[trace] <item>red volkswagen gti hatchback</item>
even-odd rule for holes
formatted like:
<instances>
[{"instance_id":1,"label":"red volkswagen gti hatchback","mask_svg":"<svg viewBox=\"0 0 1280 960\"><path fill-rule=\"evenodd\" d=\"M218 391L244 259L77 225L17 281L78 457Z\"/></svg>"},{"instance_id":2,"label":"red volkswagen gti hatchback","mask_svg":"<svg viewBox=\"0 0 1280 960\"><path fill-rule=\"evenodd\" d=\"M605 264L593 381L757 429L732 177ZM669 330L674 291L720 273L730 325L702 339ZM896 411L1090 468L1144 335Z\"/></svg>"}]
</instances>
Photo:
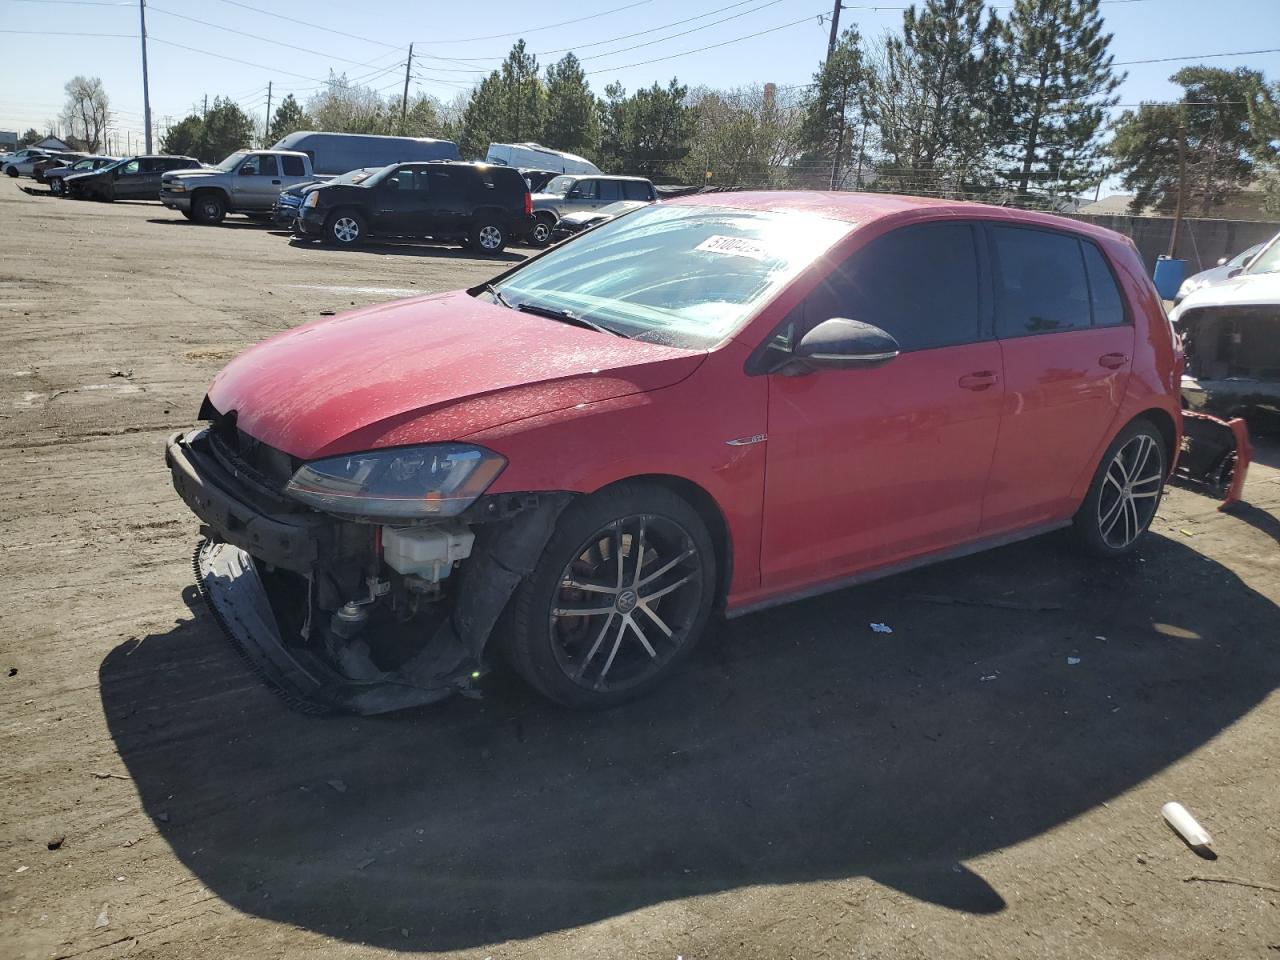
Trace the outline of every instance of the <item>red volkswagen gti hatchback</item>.
<instances>
[{"instance_id":1,"label":"red volkswagen gti hatchback","mask_svg":"<svg viewBox=\"0 0 1280 960\"><path fill-rule=\"evenodd\" d=\"M175 487L204 525L195 565L203 591L229 636L264 677L299 707L373 713L428 702L471 688L500 651L535 689L571 707L607 707L654 687L687 657L714 614L736 615L1069 526L1089 552L1107 558L1130 552L1151 523L1180 441L1180 350L1133 244L1117 234L1060 218L962 203L860 194L745 193L690 198L640 209L553 248L479 287L373 307L290 330L246 352L217 375L200 413L208 427L172 437L166 451Z\"/></svg>"}]
</instances>

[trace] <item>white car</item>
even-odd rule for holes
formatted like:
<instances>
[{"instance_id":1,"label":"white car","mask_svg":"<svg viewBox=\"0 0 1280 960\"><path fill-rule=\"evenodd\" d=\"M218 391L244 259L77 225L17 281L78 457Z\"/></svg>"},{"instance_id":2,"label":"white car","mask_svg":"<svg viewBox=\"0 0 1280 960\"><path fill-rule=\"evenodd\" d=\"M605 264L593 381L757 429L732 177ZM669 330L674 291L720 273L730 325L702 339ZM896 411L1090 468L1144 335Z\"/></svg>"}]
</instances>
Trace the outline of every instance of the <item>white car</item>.
<instances>
[{"instance_id":1,"label":"white car","mask_svg":"<svg viewBox=\"0 0 1280 960\"><path fill-rule=\"evenodd\" d=\"M1231 278L1241 272L1267 244L1264 242L1253 245L1230 259L1223 258L1213 267L1201 271L1185 279L1179 288L1175 300L1176 305L1196 290Z\"/></svg>"},{"instance_id":2,"label":"white car","mask_svg":"<svg viewBox=\"0 0 1280 960\"><path fill-rule=\"evenodd\" d=\"M1195 290L1170 312L1170 321L1182 339L1187 357L1187 369L1182 381L1182 397L1189 408L1229 416L1244 415L1252 421L1267 419L1280 424L1280 235L1276 236L1233 278Z\"/></svg>"},{"instance_id":3,"label":"white car","mask_svg":"<svg viewBox=\"0 0 1280 960\"><path fill-rule=\"evenodd\" d=\"M15 178L22 176L32 176L34 163L49 156L49 152L33 148L25 148L4 160L4 173L10 177Z\"/></svg>"}]
</instances>

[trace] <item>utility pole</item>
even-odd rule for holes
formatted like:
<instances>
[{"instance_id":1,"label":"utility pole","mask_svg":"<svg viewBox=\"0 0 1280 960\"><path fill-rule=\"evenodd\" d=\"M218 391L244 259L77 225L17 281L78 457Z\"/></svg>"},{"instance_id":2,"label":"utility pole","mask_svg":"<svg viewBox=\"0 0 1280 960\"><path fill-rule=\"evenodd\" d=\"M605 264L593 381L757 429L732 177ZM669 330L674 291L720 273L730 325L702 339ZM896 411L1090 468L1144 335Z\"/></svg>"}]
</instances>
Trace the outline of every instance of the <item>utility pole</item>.
<instances>
[{"instance_id":1,"label":"utility pole","mask_svg":"<svg viewBox=\"0 0 1280 960\"><path fill-rule=\"evenodd\" d=\"M841 0L834 0L833 12L831 16L831 27L827 55L829 59L833 53L837 42L841 7Z\"/></svg>"},{"instance_id":2,"label":"utility pole","mask_svg":"<svg viewBox=\"0 0 1280 960\"><path fill-rule=\"evenodd\" d=\"M272 88L272 82L269 80L266 112L266 116L264 124L264 147L271 146L266 141L270 138L271 116Z\"/></svg>"},{"instance_id":3,"label":"utility pole","mask_svg":"<svg viewBox=\"0 0 1280 960\"><path fill-rule=\"evenodd\" d=\"M407 114L407 98L413 54L413 44L411 43L409 47L408 58L406 64L406 70L402 102L401 132L403 133L406 122Z\"/></svg>"},{"instance_id":4,"label":"utility pole","mask_svg":"<svg viewBox=\"0 0 1280 960\"><path fill-rule=\"evenodd\" d=\"M1186 188L1187 144L1187 131L1184 118L1180 124L1178 135L1178 184L1174 219L1168 255L1170 259L1175 258L1184 211Z\"/></svg>"},{"instance_id":5,"label":"utility pole","mask_svg":"<svg viewBox=\"0 0 1280 960\"><path fill-rule=\"evenodd\" d=\"M147 35L145 15L145 0L139 0L142 65L144 104L145 150L147 154L152 153L151 109L149 99L149 88L147 54Z\"/></svg>"},{"instance_id":6,"label":"utility pole","mask_svg":"<svg viewBox=\"0 0 1280 960\"><path fill-rule=\"evenodd\" d=\"M208 97L206 92L203 99L202 118L207 115L208 105Z\"/></svg>"}]
</instances>

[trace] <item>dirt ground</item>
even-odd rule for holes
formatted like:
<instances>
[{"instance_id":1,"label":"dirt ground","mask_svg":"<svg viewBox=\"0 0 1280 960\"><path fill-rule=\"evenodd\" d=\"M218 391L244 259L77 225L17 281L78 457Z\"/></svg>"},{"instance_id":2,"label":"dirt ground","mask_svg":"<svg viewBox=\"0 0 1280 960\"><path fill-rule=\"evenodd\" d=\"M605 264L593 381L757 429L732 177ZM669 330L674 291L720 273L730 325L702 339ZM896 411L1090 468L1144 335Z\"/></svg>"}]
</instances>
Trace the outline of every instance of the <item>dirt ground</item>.
<instances>
[{"instance_id":1,"label":"dirt ground","mask_svg":"<svg viewBox=\"0 0 1280 960\"><path fill-rule=\"evenodd\" d=\"M296 715L243 668L195 594L190 560L197 524L173 492L161 454L167 433L192 423L206 384L227 359L256 340L330 310L478 281L498 268L454 250L385 246L354 252L292 246L285 236L245 222L203 229L154 204L97 205L32 196L0 183L0 597L6 621L0 651L0 955L16 958L356 958L435 953L479 958L1274 958L1280 948L1280 442L1262 443L1241 510L1225 515L1206 497L1175 488L1139 556L1111 566L1085 560L1057 535L734 621L717 629L690 665L658 694L611 713L581 716L547 705L500 671L485 680L484 698L371 719ZM1159 807L1176 798L1214 834L1218 860L1199 859L1161 822Z\"/></svg>"}]
</instances>

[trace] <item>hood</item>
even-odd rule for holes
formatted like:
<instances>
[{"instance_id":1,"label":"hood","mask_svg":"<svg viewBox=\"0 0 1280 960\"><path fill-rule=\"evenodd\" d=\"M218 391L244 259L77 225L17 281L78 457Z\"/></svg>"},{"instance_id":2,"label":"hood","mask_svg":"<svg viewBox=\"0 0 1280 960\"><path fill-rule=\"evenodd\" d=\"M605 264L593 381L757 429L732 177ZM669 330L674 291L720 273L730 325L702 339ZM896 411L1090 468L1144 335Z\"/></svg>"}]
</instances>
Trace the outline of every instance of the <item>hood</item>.
<instances>
[{"instance_id":1,"label":"hood","mask_svg":"<svg viewBox=\"0 0 1280 960\"><path fill-rule=\"evenodd\" d=\"M1280 305L1280 272L1254 274L1243 274L1225 281L1202 287L1187 296L1170 314L1171 320L1176 321L1190 311L1204 308L1255 305Z\"/></svg>"},{"instance_id":2,"label":"hood","mask_svg":"<svg viewBox=\"0 0 1280 960\"><path fill-rule=\"evenodd\" d=\"M202 167L172 171L164 173L162 180L183 179L204 178L221 175L223 172L215 168L202 166Z\"/></svg>"},{"instance_id":3,"label":"hood","mask_svg":"<svg viewBox=\"0 0 1280 960\"><path fill-rule=\"evenodd\" d=\"M209 400L220 413L237 412L237 427L260 441L303 460L389 446L460 439L477 432L536 415L669 386L692 374L706 354L624 339L501 307L457 291L372 307L310 324L277 336L238 356L218 375L209 391Z\"/></svg>"}]
</instances>

